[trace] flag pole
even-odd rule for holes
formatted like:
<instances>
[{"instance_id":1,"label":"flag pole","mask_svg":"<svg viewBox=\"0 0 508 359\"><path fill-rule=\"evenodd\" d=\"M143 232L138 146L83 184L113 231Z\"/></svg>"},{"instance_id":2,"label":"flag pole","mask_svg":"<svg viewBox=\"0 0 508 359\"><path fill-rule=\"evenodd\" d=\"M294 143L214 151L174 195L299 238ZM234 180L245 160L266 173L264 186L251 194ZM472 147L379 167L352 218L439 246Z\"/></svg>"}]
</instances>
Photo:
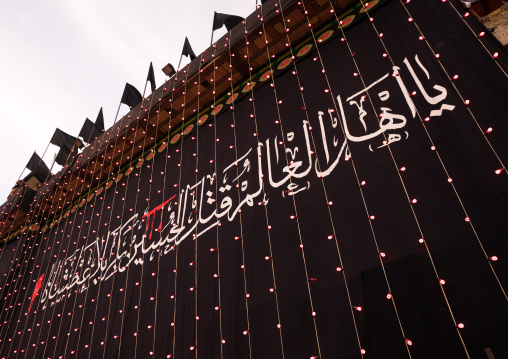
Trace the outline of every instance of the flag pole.
<instances>
[{"instance_id":1,"label":"flag pole","mask_svg":"<svg viewBox=\"0 0 508 359\"><path fill-rule=\"evenodd\" d=\"M51 173L52 170L55 162L56 160L57 153L55 153L52 161L49 173Z\"/></svg>"},{"instance_id":2,"label":"flag pole","mask_svg":"<svg viewBox=\"0 0 508 359\"><path fill-rule=\"evenodd\" d=\"M212 30L211 39L210 46L212 46L213 42L213 36L214 28L216 13L214 10L214 16L212 26Z\"/></svg>"},{"instance_id":3,"label":"flag pole","mask_svg":"<svg viewBox=\"0 0 508 359\"><path fill-rule=\"evenodd\" d=\"M119 112L122 102L120 101L118 108L117 113L115 117L115 119L113 125L116 123L118 116Z\"/></svg>"},{"instance_id":4,"label":"flag pole","mask_svg":"<svg viewBox=\"0 0 508 359\"><path fill-rule=\"evenodd\" d=\"M144 100L145 96L146 89L148 81L149 80L146 80L144 88L143 94L142 98L143 96L142 102Z\"/></svg>"},{"instance_id":5,"label":"flag pole","mask_svg":"<svg viewBox=\"0 0 508 359\"><path fill-rule=\"evenodd\" d=\"M181 62L183 56L183 52L182 52L180 57L177 69L175 74L176 76L176 72L177 74L180 68Z\"/></svg>"}]
</instances>

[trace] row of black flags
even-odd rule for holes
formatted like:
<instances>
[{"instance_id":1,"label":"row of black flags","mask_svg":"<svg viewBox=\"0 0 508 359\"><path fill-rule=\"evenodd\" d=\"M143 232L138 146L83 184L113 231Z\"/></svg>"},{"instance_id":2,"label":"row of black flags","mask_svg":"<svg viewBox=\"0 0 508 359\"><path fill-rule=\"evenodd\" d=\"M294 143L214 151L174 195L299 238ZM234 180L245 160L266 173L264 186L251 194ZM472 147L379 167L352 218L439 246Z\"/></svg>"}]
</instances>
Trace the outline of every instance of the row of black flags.
<instances>
[{"instance_id":1,"label":"row of black flags","mask_svg":"<svg viewBox=\"0 0 508 359\"><path fill-rule=\"evenodd\" d=\"M55 159L56 163L62 166L66 165L69 161L83 145L82 141L76 137L72 136L57 128L49 142L59 147L60 149ZM104 118L102 108L101 108L95 122L86 118L78 136L82 138L84 142L91 143L104 132ZM212 30L212 42L213 40L213 32L225 26L228 32L245 19L239 16L214 12L214 16ZM136 107L142 101L143 97L141 93L133 86L128 83L126 83L121 99L120 104L124 104L132 108ZM45 177L50 174L50 170L41 158L40 158L35 151L25 167L33 173L38 173ZM184 56L189 57L192 62L196 56L186 36L180 59ZM146 81L150 82L152 93L156 90L154 70L151 62ZM261 0L261 4L265 3L269 0Z\"/></svg>"}]
</instances>

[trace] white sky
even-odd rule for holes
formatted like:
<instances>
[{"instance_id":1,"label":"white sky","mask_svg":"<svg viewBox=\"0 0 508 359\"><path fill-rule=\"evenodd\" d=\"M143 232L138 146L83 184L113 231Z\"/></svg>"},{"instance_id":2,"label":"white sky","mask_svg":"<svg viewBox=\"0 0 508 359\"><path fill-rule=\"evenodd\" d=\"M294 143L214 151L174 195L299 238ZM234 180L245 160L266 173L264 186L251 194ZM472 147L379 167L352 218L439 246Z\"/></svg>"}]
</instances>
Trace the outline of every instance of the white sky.
<instances>
[{"instance_id":1,"label":"white sky","mask_svg":"<svg viewBox=\"0 0 508 359\"><path fill-rule=\"evenodd\" d=\"M112 125L126 81L133 85L142 93L150 62L153 61L157 88L165 81L165 75L161 70L169 61L176 69L186 35L197 56L209 46L214 11L246 17L256 9L256 0L33 0L3 1L0 20L0 205L4 201L35 149L41 157L56 127L76 137L85 119L95 120L102 105L107 129ZM51 144L43 159L49 167L58 148ZM227 31L223 28L214 32L214 40L218 39ZM128 111L127 106L122 105L119 118ZM190 61L184 56L182 66ZM151 91L148 85L147 94ZM23 176L29 173L26 169Z\"/></svg>"}]
</instances>

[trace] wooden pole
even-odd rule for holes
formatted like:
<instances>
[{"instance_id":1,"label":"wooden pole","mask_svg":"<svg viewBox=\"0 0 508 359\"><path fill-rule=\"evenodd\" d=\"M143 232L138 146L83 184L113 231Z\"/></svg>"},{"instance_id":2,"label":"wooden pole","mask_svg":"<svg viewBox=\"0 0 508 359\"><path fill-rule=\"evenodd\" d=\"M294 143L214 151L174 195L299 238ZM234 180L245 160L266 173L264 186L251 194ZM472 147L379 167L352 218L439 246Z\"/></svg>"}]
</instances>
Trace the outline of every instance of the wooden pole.
<instances>
[{"instance_id":1,"label":"wooden pole","mask_svg":"<svg viewBox=\"0 0 508 359\"><path fill-rule=\"evenodd\" d=\"M212 29L211 40L210 46L212 46L213 42L213 38L214 26L216 14L215 10L214 12L214 16L212 25Z\"/></svg>"}]
</instances>

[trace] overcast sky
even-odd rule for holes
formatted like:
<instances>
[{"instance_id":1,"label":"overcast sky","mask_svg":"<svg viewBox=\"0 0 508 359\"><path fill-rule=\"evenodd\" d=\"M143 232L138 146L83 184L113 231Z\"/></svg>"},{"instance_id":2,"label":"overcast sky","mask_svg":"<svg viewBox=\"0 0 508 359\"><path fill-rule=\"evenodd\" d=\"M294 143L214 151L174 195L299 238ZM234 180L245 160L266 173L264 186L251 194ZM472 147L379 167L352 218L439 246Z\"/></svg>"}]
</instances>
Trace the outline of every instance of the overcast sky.
<instances>
[{"instance_id":1,"label":"overcast sky","mask_svg":"<svg viewBox=\"0 0 508 359\"><path fill-rule=\"evenodd\" d=\"M4 1L0 14L0 123L1 127L0 156L0 205L4 202L34 150L42 156L56 127L76 137L86 117L94 121L100 108L103 107L106 129L112 125L126 81L133 85L142 93L150 62L153 62L157 87L164 82L165 76L161 69L169 62L177 66L185 37L188 37L194 51L198 55L209 46L214 11L246 17L256 9L256 0L108 0L34 0L30 1ZM43 159L49 167L58 148L51 144ZM214 32L214 39L218 39L227 31L223 28ZM120 116L128 112L127 106L122 105ZM183 58L182 66L190 60Z\"/></svg>"}]
</instances>

